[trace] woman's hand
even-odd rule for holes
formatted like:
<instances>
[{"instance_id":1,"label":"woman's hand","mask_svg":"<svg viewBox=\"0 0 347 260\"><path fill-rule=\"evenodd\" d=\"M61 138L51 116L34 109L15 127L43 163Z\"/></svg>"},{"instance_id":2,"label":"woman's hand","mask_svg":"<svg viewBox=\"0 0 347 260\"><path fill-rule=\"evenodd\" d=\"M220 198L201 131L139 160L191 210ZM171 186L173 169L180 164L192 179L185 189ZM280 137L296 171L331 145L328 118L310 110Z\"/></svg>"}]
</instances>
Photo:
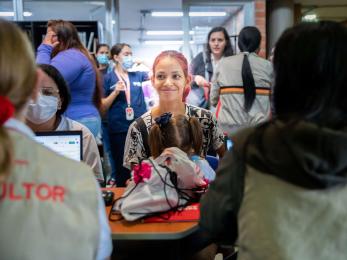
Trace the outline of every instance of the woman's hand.
<instances>
[{"instance_id":1,"label":"woman's hand","mask_svg":"<svg viewBox=\"0 0 347 260\"><path fill-rule=\"evenodd\" d=\"M51 29L47 29L47 32L43 40L43 44L49 45L53 47L53 48L59 44L59 41L58 41L56 33L52 30Z\"/></svg>"},{"instance_id":2,"label":"woman's hand","mask_svg":"<svg viewBox=\"0 0 347 260\"><path fill-rule=\"evenodd\" d=\"M195 75L194 78L195 83L200 87L202 88L203 87L209 86L210 84L205 78L199 75Z\"/></svg>"},{"instance_id":3,"label":"woman's hand","mask_svg":"<svg viewBox=\"0 0 347 260\"><path fill-rule=\"evenodd\" d=\"M133 61L136 66L138 66L144 63L143 62L143 61L137 58L134 58Z\"/></svg>"},{"instance_id":4,"label":"woman's hand","mask_svg":"<svg viewBox=\"0 0 347 260\"><path fill-rule=\"evenodd\" d=\"M114 94L118 95L120 91L124 91L126 90L125 83L122 81L118 81L118 82L110 88L116 93Z\"/></svg>"}]
</instances>

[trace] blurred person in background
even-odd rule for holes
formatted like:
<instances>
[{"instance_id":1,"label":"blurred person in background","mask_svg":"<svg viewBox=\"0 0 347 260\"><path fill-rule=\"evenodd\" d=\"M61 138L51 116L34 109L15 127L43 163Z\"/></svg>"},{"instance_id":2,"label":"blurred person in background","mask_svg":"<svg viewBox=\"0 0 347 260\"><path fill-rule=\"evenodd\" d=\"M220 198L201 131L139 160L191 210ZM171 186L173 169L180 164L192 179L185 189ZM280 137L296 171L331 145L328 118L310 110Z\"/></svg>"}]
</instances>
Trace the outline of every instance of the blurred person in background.
<instances>
[{"instance_id":1,"label":"blurred person in background","mask_svg":"<svg viewBox=\"0 0 347 260\"><path fill-rule=\"evenodd\" d=\"M104 152L103 161L105 177L107 182L111 177L111 176L115 176L115 164L112 156L109 137L109 128L106 110L108 110L101 105L101 121L102 119L101 126L101 135L103 147L103 154ZM112 71L114 65L110 58L110 49L109 45L101 43L97 45L96 50L95 57L97 62L98 68L102 75L102 83L104 80L104 76L108 73Z\"/></svg>"},{"instance_id":2,"label":"blurred person in background","mask_svg":"<svg viewBox=\"0 0 347 260\"><path fill-rule=\"evenodd\" d=\"M50 65L43 64L39 66L43 73L38 85L40 93L36 102L30 102L26 116L26 123L34 132L51 131L82 131L83 145L83 161L92 168L96 178L100 184L104 182L102 167L97 144L93 135L87 127L65 116L64 115L71 99L68 87L64 79L57 69Z\"/></svg>"},{"instance_id":3,"label":"blurred person in background","mask_svg":"<svg viewBox=\"0 0 347 260\"><path fill-rule=\"evenodd\" d=\"M112 68L110 60L110 49L109 45L102 43L101 43L97 45L95 55L97 63L98 68L102 75L106 75L107 73L111 71Z\"/></svg>"},{"instance_id":4,"label":"blurred person in background","mask_svg":"<svg viewBox=\"0 0 347 260\"><path fill-rule=\"evenodd\" d=\"M200 107L205 108L209 108L209 96L210 84L213 74L213 72L219 62L223 57L227 57L233 55L233 51L230 39L228 33L224 27L215 27L210 30L207 38L206 51L201 52L191 61L190 68L190 72L193 76L193 80L191 86L191 90L186 100L189 104Z\"/></svg>"},{"instance_id":5,"label":"blurred person in background","mask_svg":"<svg viewBox=\"0 0 347 260\"><path fill-rule=\"evenodd\" d=\"M273 81L273 70L272 63L258 56L260 50L261 36L260 31L255 27L249 26L244 28L239 32L238 45L241 53L223 59L215 71L210 94L211 104L215 106L218 104L216 111L217 118L224 133L229 135L244 127L255 125L268 120L270 116L270 98L271 88Z\"/></svg>"},{"instance_id":6,"label":"blurred person in background","mask_svg":"<svg viewBox=\"0 0 347 260\"><path fill-rule=\"evenodd\" d=\"M125 141L128 129L131 123L147 111L142 88L142 83L149 79L148 72L134 71L131 70L135 63L130 45L123 43L114 45L111 49L111 56L115 64L114 70L107 74L104 79L104 87L105 97L102 101L103 105L103 109L107 114L108 126L112 157L115 163L115 172L109 181L108 185L111 186L116 185L119 187L125 186L126 180L130 178L130 173L129 169L123 167L123 158Z\"/></svg>"},{"instance_id":7,"label":"blurred person in background","mask_svg":"<svg viewBox=\"0 0 347 260\"><path fill-rule=\"evenodd\" d=\"M47 24L47 32L42 44L38 47L36 60L38 64L49 64L57 68L64 78L70 88L71 98L71 102L65 113L66 116L81 123L89 128L95 138L101 130L101 120L98 109L101 107L102 87L102 80L99 74L94 60L82 43L78 35L76 27L70 22L62 20L50 20Z\"/></svg>"}]
</instances>

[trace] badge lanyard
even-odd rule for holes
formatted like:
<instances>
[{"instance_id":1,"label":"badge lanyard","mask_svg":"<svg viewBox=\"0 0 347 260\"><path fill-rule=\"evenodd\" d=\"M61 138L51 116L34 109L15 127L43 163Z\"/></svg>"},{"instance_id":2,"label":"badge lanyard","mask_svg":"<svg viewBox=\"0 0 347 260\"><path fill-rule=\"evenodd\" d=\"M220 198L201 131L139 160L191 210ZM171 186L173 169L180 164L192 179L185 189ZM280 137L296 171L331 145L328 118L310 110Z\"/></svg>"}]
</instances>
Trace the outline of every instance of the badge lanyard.
<instances>
[{"instance_id":1,"label":"badge lanyard","mask_svg":"<svg viewBox=\"0 0 347 260\"><path fill-rule=\"evenodd\" d=\"M131 98L130 87L130 83L129 76L125 79L118 74L118 72L116 72L116 74L118 78L118 80L120 80L124 82L126 88L125 89L125 93L127 105L126 110L125 108L126 119L130 121L134 119L134 111L132 107L131 106Z\"/></svg>"}]
</instances>

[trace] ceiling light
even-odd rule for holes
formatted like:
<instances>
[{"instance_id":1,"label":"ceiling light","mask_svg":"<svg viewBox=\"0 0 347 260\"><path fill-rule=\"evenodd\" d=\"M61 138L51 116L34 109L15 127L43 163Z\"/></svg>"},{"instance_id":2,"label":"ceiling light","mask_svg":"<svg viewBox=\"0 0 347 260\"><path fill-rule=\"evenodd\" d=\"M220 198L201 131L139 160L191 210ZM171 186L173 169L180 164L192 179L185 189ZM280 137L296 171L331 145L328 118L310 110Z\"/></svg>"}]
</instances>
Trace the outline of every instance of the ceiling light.
<instances>
[{"instance_id":1,"label":"ceiling light","mask_svg":"<svg viewBox=\"0 0 347 260\"><path fill-rule=\"evenodd\" d=\"M184 34L183 31L146 31L146 34L149 35L158 35L162 36L167 35L182 35ZM189 34L192 35L195 33L192 31L190 31Z\"/></svg>"},{"instance_id":2,"label":"ceiling light","mask_svg":"<svg viewBox=\"0 0 347 260\"><path fill-rule=\"evenodd\" d=\"M183 12L164 12L155 11L151 12L151 15L157 17L181 17L183 16Z\"/></svg>"},{"instance_id":3,"label":"ceiling light","mask_svg":"<svg viewBox=\"0 0 347 260\"><path fill-rule=\"evenodd\" d=\"M163 41L157 40L159 41L153 40L147 40L143 42L147 45L182 45L183 43L183 41L179 40L173 41L169 41L161 40ZM191 44L192 44L195 42L193 41L188 42Z\"/></svg>"},{"instance_id":4,"label":"ceiling light","mask_svg":"<svg viewBox=\"0 0 347 260\"><path fill-rule=\"evenodd\" d=\"M105 2L101 1L86 1L83 3L88 4L100 6L105 6Z\"/></svg>"},{"instance_id":5,"label":"ceiling light","mask_svg":"<svg viewBox=\"0 0 347 260\"><path fill-rule=\"evenodd\" d=\"M112 20L112 23L113 25L117 23L116 22L115 20Z\"/></svg>"},{"instance_id":6,"label":"ceiling light","mask_svg":"<svg viewBox=\"0 0 347 260\"><path fill-rule=\"evenodd\" d=\"M194 17L207 17L216 16L220 17L225 16L228 14L225 12L189 12L189 16ZM151 14L152 16L159 17L181 17L183 16L183 12L166 12L156 11L152 11Z\"/></svg>"},{"instance_id":7,"label":"ceiling light","mask_svg":"<svg viewBox=\"0 0 347 260\"><path fill-rule=\"evenodd\" d=\"M14 12L0 12L0 16L3 17L12 17L14 16ZM23 16L28 17L33 15L31 14L33 13L29 12L25 11L27 12L23 12Z\"/></svg>"},{"instance_id":8,"label":"ceiling light","mask_svg":"<svg viewBox=\"0 0 347 260\"><path fill-rule=\"evenodd\" d=\"M225 12L189 12L189 16L196 17L204 17L208 16L206 17L213 16L222 17L227 15L227 13Z\"/></svg>"},{"instance_id":9,"label":"ceiling light","mask_svg":"<svg viewBox=\"0 0 347 260\"><path fill-rule=\"evenodd\" d=\"M317 15L315 14L307 14L309 15L305 15L303 18L303 20L308 21L317 21Z\"/></svg>"}]
</instances>

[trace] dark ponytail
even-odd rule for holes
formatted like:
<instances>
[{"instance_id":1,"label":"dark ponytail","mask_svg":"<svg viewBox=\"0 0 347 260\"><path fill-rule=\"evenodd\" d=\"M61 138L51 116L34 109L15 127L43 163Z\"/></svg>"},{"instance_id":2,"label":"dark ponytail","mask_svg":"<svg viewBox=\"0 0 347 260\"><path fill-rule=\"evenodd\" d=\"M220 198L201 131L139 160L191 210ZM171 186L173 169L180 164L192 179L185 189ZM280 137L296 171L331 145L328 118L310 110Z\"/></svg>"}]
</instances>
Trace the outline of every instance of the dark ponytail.
<instances>
[{"instance_id":1,"label":"dark ponytail","mask_svg":"<svg viewBox=\"0 0 347 260\"><path fill-rule=\"evenodd\" d=\"M154 123L149 132L149 143L151 154L154 158L157 158L164 150L165 149L171 147L179 147L179 142L178 135L175 124L173 118L170 118L169 121L164 124L162 124Z\"/></svg>"},{"instance_id":2,"label":"dark ponytail","mask_svg":"<svg viewBox=\"0 0 347 260\"><path fill-rule=\"evenodd\" d=\"M201 126L199 122L195 117L191 117L190 119L189 117L189 123L190 135L192 143L192 148L194 149L194 153L198 155L201 155L202 147L202 138L203 138Z\"/></svg>"},{"instance_id":3,"label":"dark ponytail","mask_svg":"<svg viewBox=\"0 0 347 260\"><path fill-rule=\"evenodd\" d=\"M163 149L164 146L163 141L161 130L158 124L153 124L149 132L149 143L151 154L154 157L152 158L157 158L161 153Z\"/></svg>"},{"instance_id":4,"label":"dark ponytail","mask_svg":"<svg viewBox=\"0 0 347 260\"><path fill-rule=\"evenodd\" d=\"M238 42L239 49L243 52L245 52L242 67L242 77L244 92L244 108L248 113L252 107L256 94L256 88L254 79L251 67L249 62L248 53L254 52L259 48L261 40L261 35L259 30L255 27L247 26L249 27L244 27L241 31L239 35Z\"/></svg>"},{"instance_id":5,"label":"dark ponytail","mask_svg":"<svg viewBox=\"0 0 347 260\"><path fill-rule=\"evenodd\" d=\"M185 115L178 115L171 118L163 124L154 123L149 132L149 144L151 153L154 158L157 158L166 148L173 147L178 147L189 155L194 148L194 154L200 155L202 148L202 137L203 135L200 123L197 119L193 117L188 119Z\"/></svg>"}]
</instances>

